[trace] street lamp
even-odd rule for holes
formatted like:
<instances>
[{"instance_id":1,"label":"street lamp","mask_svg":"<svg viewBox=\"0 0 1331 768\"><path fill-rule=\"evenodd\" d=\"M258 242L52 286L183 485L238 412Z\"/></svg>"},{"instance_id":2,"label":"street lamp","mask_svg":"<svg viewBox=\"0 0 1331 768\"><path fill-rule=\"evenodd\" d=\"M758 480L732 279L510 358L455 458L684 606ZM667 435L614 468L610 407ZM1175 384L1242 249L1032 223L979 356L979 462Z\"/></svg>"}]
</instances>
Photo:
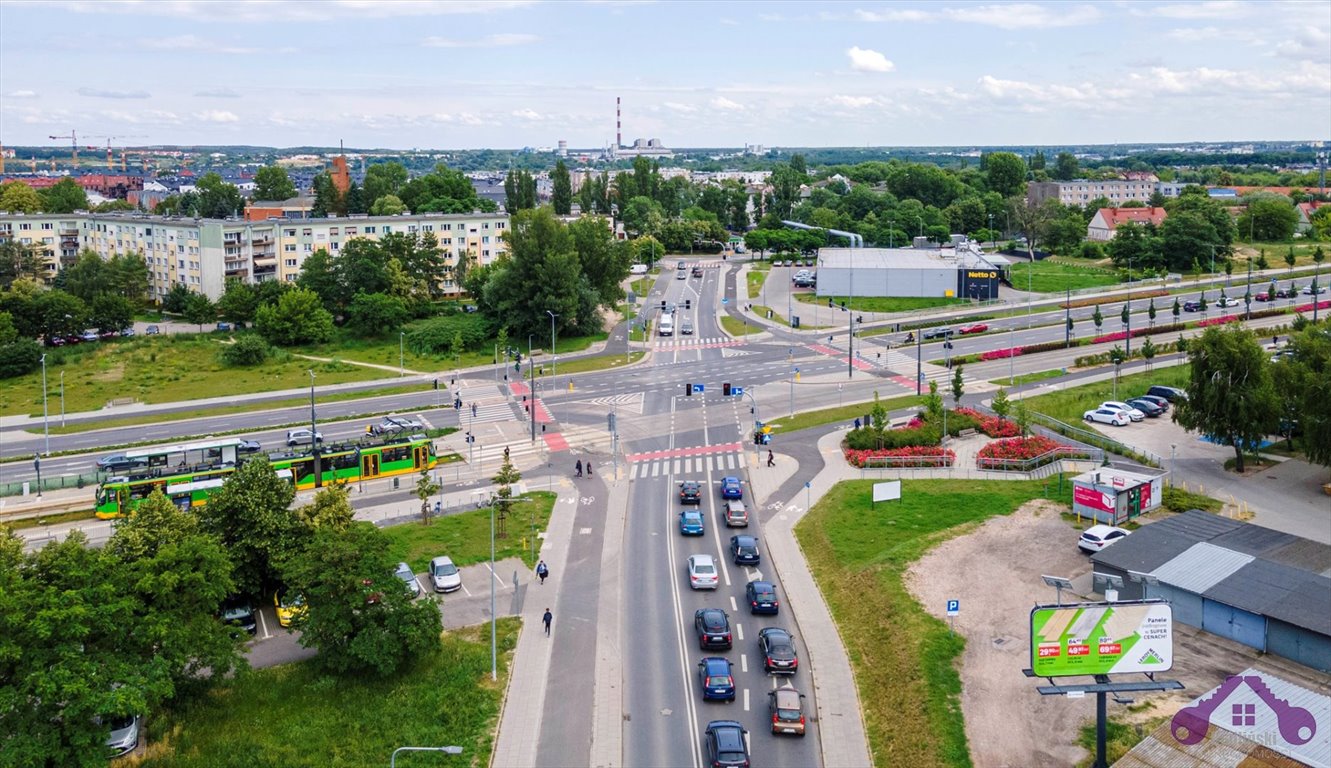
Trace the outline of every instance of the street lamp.
<instances>
[{"instance_id":1,"label":"street lamp","mask_svg":"<svg viewBox=\"0 0 1331 768\"><path fill-rule=\"evenodd\" d=\"M552 366L551 385L554 383L557 371L557 353L555 349L555 321L558 315L547 309L547 314L550 315L551 323L551 344Z\"/></svg>"},{"instance_id":2,"label":"street lamp","mask_svg":"<svg viewBox=\"0 0 1331 768\"><path fill-rule=\"evenodd\" d=\"M314 480L316 488L320 488L322 484L322 478L320 448L320 443L317 428L315 405L315 375L312 369L307 369L310 379L311 438L312 454L314 468Z\"/></svg>"},{"instance_id":3,"label":"street lamp","mask_svg":"<svg viewBox=\"0 0 1331 768\"><path fill-rule=\"evenodd\" d=\"M49 445L49 427L47 397L47 372L46 361L47 355L43 354L40 359L42 367L43 401L43 420L45 440L45 455L49 457L50 452Z\"/></svg>"},{"instance_id":4,"label":"street lamp","mask_svg":"<svg viewBox=\"0 0 1331 768\"><path fill-rule=\"evenodd\" d=\"M65 427L65 409L64 390L63 379L64 371L62 370L60 374L60 390L61 412L61 427Z\"/></svg>"},{"instance_id":5,"label":"street lamp","mask_svg":"<svg viewBox=\"0 0 1331 768\"><path fill-rule=\"evenodd\" d=\"M405 376L404 355L404 342L405 332L400 330L399 348L400 366L400 377Z\"/></svg>"},{"instance_id":6,"label":"street lamp","mask_svg":"<svg viewBox=\"0 0 1331 768\"><path fill-rule=\"evenodd\" d=\"M994 217L992 213L988 214L989 226L989 232L991 236L991 250L996 249L996 241L995 236L993 230L993 219Z\"/></svg>"},{"instance_id":7,"label":"street lamp","mask_svg":"<svg viewBox=\"0 0 1331 768\"><path fill-rule=\"evenodd\" d=\"M395 768L395 764L396 758L399 752L436 752L453 755L462 754L463 750L462 746L418 747L409 747L397 747L393 752L390 759L390 768Z\"/></svg>"}]
</instances>

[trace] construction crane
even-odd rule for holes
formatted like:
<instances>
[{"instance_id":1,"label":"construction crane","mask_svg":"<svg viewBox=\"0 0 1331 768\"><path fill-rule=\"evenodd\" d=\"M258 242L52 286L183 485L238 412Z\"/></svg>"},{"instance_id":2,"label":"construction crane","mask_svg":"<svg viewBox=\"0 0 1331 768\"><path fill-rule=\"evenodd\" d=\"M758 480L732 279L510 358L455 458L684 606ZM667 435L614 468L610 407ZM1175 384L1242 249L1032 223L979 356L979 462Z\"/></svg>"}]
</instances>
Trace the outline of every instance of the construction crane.
<instances>
[{"instance_id":1,"label":"construction crane","mask_svg":"<svg viewBox=\"0 0 1331 768\"><path fill-rule=\"evenodd\" d=\"M63 136L49 135L50 140L59 140L68 139L71 141L72 153L72 164L76 170L78 166L78 152L77 135L75 130L71 129L71 134L67 136Z\"/></svg>"},{"instance_id":2,"label":"construction crane","mask_svg":"<svg viewBox=\"0 0 1331 768\"><path fill-rule=\"evenodd\" d=\"M102 136L85 136L85 139L93 138L98 139L106 139L107 163L108 172L114 170L114 163L112 147L112 141L116 139L129 138L142 138L144 135L110 135ZM86 149L98 149L101 147L87 146Z\"/></svg>"}]
</instances>

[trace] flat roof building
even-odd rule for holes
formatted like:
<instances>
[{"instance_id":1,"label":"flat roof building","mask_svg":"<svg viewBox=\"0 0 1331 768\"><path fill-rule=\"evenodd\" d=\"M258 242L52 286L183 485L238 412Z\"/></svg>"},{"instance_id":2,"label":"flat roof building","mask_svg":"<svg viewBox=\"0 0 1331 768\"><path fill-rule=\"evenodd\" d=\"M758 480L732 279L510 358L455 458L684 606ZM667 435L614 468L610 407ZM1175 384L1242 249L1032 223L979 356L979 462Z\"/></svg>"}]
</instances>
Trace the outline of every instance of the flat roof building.
<instances>
[{"instance_id":1,"label":"flat roof building","mask_svg":"<svg viewBox=\"0 0 1331 768\"><path fill-rule=\"evenodd\" d=\"M819 253L816 289L819 297L935 297L993 299L998 297L1000 279L1010 262L1002 256L983 253L977 244L955 235L953 243L943 246L931 244L917 237L917 248L821 248Z\"/></svg>"}]
</instances>

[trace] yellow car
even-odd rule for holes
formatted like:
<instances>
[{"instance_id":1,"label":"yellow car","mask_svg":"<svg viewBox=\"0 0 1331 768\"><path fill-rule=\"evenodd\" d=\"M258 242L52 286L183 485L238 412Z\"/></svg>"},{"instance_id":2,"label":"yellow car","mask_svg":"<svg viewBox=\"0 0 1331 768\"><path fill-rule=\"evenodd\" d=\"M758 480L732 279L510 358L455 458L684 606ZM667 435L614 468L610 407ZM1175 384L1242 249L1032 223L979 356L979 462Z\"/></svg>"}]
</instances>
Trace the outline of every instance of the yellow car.
<instances>
[{"instance_id":1,"label":"yellow car","mask_svg":"<svg viewBox=\"0 0 1331 768\"><path fill-rule=\"evenodd\" d=\"M285 628L290 626L294 619L304 616L306 609L303 596L299 594L289 594L284 590L280 590L274 594L274 600L277 616L280 626Z\"/></svg>"}]
</instances>

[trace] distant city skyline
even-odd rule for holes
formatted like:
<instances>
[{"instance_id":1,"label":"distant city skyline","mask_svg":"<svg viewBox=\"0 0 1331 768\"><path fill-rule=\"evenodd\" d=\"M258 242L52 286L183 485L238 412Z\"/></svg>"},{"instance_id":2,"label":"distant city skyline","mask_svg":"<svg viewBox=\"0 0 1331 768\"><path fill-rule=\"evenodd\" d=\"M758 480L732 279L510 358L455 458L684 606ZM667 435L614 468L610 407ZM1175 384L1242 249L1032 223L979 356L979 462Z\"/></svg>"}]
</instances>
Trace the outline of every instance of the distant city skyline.
<instances>
[{"instance_id":1,"label":"distant city skyline","mask_svg":"<svg viewBox=\"0 0 1331 768\"><path fill-rule=\"evenodd\" d=\"M112 145L203 144L448 149L547 147L600 148L615 141L615 97L623 99L623 143L658 137L666 147L813 146L960 146L1310 140L1331 139L1331 2L1214 2L664 3L594 0L588 2L349 0L327 2L70 0L0 2L0 143L60 147L47 136L78 130L81 145Z\"/></svg>"}]
</instances>

